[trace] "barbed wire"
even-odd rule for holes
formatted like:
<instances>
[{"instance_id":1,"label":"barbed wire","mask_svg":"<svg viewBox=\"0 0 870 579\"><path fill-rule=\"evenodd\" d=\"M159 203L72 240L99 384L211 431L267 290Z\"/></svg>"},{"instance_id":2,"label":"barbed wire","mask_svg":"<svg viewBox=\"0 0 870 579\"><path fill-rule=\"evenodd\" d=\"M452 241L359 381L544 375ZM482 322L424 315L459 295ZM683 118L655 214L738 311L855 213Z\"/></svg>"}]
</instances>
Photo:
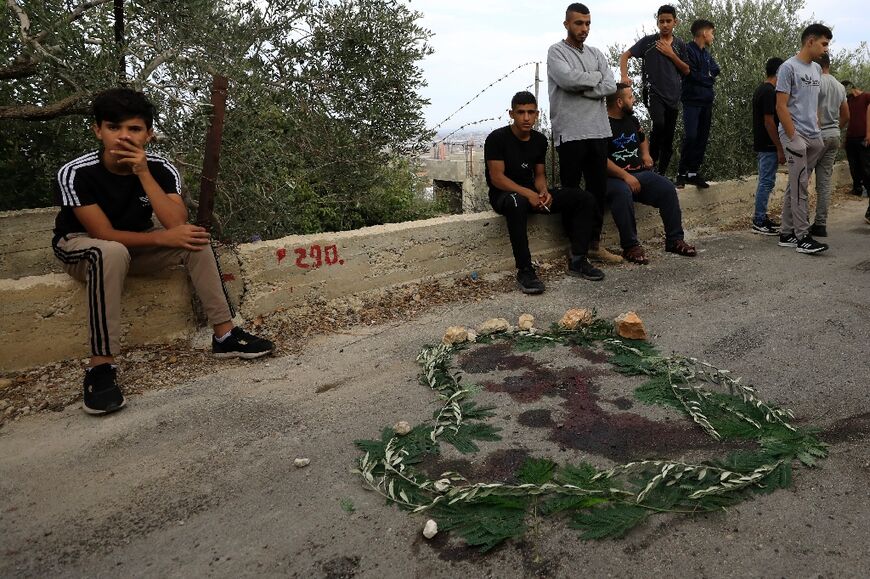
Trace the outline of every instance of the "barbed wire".
<instances>
[{"instance_id":1,"label":"barbed wire","mask_svg":"<svg viewBox=\"0 0 870 579\"><path fill-rule=\"evenodd\" d=\"M438 129L466 107L495 85L507 78L517 71L527 66L540 63L536 61L531 61L519 65L501 77L490 83L461 106L455 111L431 129L433 131Z\"/></svg>"},{"instance_id":2,"label":"barbed wire","mask_svg":"<svg viewBox=\"0 0 870 579\"><path fill-rule=\"evenodd\" d=\"M492 117L471 122L465 124L459 127L453 131L447 134L446 136L435 142L436 144L444 142L447 139L460 131L468 127L484 123L485 122L501 120L503 119L504 115L500 115L497 117Z\"/></svg>"}]
</instances>

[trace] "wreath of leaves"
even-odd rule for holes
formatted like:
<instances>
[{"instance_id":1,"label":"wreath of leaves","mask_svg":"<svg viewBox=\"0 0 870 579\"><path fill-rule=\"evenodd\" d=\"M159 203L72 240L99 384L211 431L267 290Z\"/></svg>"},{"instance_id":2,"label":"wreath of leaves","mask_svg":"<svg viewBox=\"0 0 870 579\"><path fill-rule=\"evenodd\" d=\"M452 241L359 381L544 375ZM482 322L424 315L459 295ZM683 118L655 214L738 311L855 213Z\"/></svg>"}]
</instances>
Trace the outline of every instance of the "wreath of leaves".
<instances>
[{"instance_id":1,"label":"wreath of leaves","mask_svg":"<svg viewBox=\"0 0 870 579\"><path fill-rule=\"evenodd\" d=\"M470 484L460 473L448 472L433 480L415 467L429 455L439 454L441 443L449 443L462 453L478 452L476 441L500 441L499 429L486 423L494 408L478 406L473 398L479 387L462 383L461 373L451 373L452 356L468 344L425 347L417 358L422 367L421 382L437 393L442 403L432 419L400 437L391 427L383 429L380 440L359 440L354 443L364 452L357 469L367 487L401 508L416 513L425 512L438 523L439 531L456 531L469 545L487 551L506 540L524 534L528 517L561 516L586 539L619 538L657 512L695 514L721 510L759 493L767 493L792 485L792 466L798 462L811 467L828 453L813 431L792 426L793 413L760 400L754 387L712 365L690 357L662 355L647 342L615 338L611 323L597 318L591 325L570 331L554 325L549 332L527 331L481 336L476 343L509 340L518 351L531 351L555 345L602 346L609 354L608 361L621 373L649 377L634 393L642 403L672 406L685 414L714 439L755 441L758 449L737 451L722 458L692 464L665 460L638 460L603 471L587 463L560 465L546 458L528 459L515 474L519 484L499 482Z\"/></svg>"}]
</instances>

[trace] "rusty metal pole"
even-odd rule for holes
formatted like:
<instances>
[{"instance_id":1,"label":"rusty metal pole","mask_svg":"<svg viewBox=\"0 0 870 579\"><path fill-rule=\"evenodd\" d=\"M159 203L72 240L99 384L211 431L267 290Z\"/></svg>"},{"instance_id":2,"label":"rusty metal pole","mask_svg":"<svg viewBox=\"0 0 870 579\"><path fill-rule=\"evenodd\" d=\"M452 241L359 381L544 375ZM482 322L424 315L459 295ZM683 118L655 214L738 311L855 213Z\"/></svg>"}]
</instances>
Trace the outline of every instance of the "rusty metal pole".
<instances>
[{"instance_id":1,"label":"rusty metal pole","mask_svg":"<svg viewBox=\"0 0 870 579\"><path fill-rule=\"evenodd\" d=\"M536 100L538 100L539 94L540 74L539 76L540 68L540 63L536 61L535 66L535 70L534 87L535 93L534 93Z\"/></svg>"},{"instance_id":2,"label":"rusty metal pole","mask_svg":"<svg viewBox=\"0 0 870 579\"><path fill-rule=\"evenodd\" d=\"M218 173L228 84L228 79L223 76L214 76L211 96L212 110L211 120L206 139L197 218L197 224L211 231L213 223L214 198Z\"/></svg>"},{"instance_id":3,"label":"rusty metal pole","mask_svg":"<svg viewBox=\"0 0 870 579\"><path fill-rule=\"evenodd\" d=\"M124 0L114 0L114 34L116 45L119 51L118 74L118 84L122 86L127 86L125 50L124 45Z\"/></svg>"}]
</instances>

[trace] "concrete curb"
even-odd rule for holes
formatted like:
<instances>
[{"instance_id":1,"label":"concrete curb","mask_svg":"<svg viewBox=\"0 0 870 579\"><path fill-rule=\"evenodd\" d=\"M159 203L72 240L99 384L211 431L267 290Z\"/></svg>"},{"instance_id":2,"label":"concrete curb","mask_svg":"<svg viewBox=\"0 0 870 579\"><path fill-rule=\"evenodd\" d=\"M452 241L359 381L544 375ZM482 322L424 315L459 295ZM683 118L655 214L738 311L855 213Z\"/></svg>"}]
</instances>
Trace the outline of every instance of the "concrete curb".
<instances>
[{"instance_id":1,"label":"concrete curb","mask_svg":"<svg viewBox=\"0 0 870 579\"><path fill-rule=\"evenodd\" d=\"M503 217L491 211L397 224L382 225L351 231L299 236L223 248L220 252L221 269L233 300L246 320L281 309L307 313L331 300L354 301L384 289L434 279L455 279L472 273L512 272L514 265ZM82 284L61 273L47 246L55 212L54 208L0 213L0 323L8 336L7 347L0 351L0 369L12 371L88 354L86 302ZM158 277L129 278L125 294L123 342L128 346L192 338L198 329L189 284L183 271L175 270ZM757 179L753 177L715 184L705 191L689 187L679 193L688 239L716 230L736 220L750 221ZM549 258L564 252L566 245L559 216L532 216L528 227L531 250L535 258ZM663 239L661 222L655 208L637 205L638 234L645 243ZM618 234L609 218L605 220L605 244L618 247ZM848 169L843 162L835 168L834 182L848 180ZM778 174L775 196L784 190L785 174Z\"/></svg>"}]
</instances>

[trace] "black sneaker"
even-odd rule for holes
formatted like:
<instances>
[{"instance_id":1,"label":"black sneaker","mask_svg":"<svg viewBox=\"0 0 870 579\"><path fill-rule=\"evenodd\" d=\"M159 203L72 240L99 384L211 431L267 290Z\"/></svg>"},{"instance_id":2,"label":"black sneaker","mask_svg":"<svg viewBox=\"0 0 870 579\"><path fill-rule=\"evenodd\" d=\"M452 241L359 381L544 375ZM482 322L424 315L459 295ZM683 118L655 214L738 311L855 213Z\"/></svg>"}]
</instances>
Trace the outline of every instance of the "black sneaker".
<instances>
[{"instance_id":1,"label":"black sneaker","mask_svg":"<svg viewBox=\"0 0 870 579\"><path fill-rule=\"evenodd\" d=\"M788 234L780 234L779 239L778 245L782 247L797 247L798 241L797 237L792 233Z\"/></svg>"},{"instance_id":2,"label":"black sneaker","mask_svg":"<svg viewBox=\"0 0 870 579\"><path fill-rule=\"evenodd\" d=\"M235 357L247 359L252 359L267 355L273 352L275 347L271 341L255 336L245 331L238 327L234 327L231 331L230 335L220 343L213 335L212 340L212 348L213 356L220 358L228 358Z\"/></svg>"},{"instance_id":3,"label":"black sneaker","mask_svg":"<svg viewBox=\"0 0 870 579\"><path fill-rule=\"evenodd\" d=\"M126 402L121 390L116 383L116 369L109 362L94 367L86 371L83 384L83 410L87 413L95 415L107 414L119 410L125 406Z\"/></svg>"},{"instance_id":4,"label":"black sneaker","mask_svg":"<svg viewBox=\"0 0 870 579\"><path fill-rule=\"evenodd\" d=\"M687 183L694 184L697 188L705 189L710 187L709 183L707 182L701 174L697 174L692 176L687 179Z\"/></svg>"},{"instance_id":5,"label":"black sneaker","mask_svg":"<svg viewBox=\"0 0 870 579\"><path fill-rule=\"evenodd\" d=\"M818 242L812 238L810 234L808 234L797 242L796 250L798 253L813 254L825 251L830 247L826 244Z\"/></svg>"},{"instance_id":6,"label":"black sneaker","mask_svg":"<svg viewBox=\"0 0 870 579\"><path fill-rule=\"evenodd\" d=\"M864 218L866 223L870 224L870 206L868 206L868 209L865 214Z\"/></svg>"},{"instance_id":7,"label":"black sneaker","mask_svg":"<svg viewBox=\"0 0 870 579\"><path fill-rule=\"evenodd\" d=\"M820 237L827 237L826 225L813 224L810 228L809 233L810 235Z\"/></svg>"},{"instance_id":8,"label":"black sneaker","mask_svg":"<svg viewBox=\"0 0 870 579\"><path fill-rule=\"evenodd\" d=\"M523 293L533 295L540 294L545 291L545 286L541 280L538 277L533 267L518 270L516 277L518 285Z\"/></svg>"},{"instance_id":9,"label":"black sneaker","mask_svg":"<svg viewBox=\"0 0 870 579\"><path fill-rule=\"evenodd\" d=\"M604 279L605 275L601 270L591 265L585 256L573 257L569 262L568 271L569 275L593 281L599 281Z\"/></svg>"},{"instance_id":10,"label":"black sneaker","mask_svg":"<svg viewBox=\"0 0 870 579\"><path fill-rule=\"evenodd\" d=\"M757 223L753 223L752 228L752 232L758 234L771 236L779 234L779 225L772 221L767 217L763 222L759 224Z\"/></svg>"},{"instance_id":11,"label":"black sneaker","mask_svg":"<svg viewBox=\"0 0 870 579\"><path fill-rule=\"evenodd\" d=\"M679 189L683 189L685 186L687 182L687 177L686 175L678 174L675 181L674 182L675 188Z\"/></svg>"}]
</instances>

